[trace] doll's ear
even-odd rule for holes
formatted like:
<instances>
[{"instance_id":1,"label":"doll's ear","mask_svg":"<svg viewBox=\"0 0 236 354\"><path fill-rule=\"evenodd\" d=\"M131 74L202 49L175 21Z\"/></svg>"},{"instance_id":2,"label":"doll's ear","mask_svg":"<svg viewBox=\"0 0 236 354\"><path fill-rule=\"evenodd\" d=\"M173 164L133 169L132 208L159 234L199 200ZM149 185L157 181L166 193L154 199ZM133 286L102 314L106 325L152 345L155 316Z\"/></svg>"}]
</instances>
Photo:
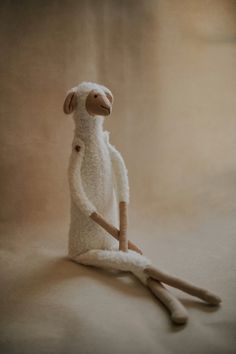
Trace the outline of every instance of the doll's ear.
<instances>
[{"instance_id":1,"label":"doll's ear","mask_svg":"<svg viewBox=\"0 0 236 354\"><path fill-rule=\"evenodd\" d=\"M67 95L64 102L63 106L63 110L65 114L71 114L75 109L77 103L77 99L76 92L74 91L70 91Z\"/></svg>"}]
</instances>

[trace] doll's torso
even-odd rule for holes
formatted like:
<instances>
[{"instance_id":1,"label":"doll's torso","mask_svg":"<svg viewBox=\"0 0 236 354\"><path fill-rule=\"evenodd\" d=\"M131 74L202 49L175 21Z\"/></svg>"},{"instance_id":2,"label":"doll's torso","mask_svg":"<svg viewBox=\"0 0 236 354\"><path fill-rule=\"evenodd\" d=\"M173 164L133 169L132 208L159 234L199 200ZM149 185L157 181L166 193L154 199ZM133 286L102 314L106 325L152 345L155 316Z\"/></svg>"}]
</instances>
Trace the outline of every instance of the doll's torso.
<instances>
[{"instance_id":1,"label":"doll's torso","mask_svg":"<svg viewBox=\"0 0 236 354\"><path fill-rule=\"evenodd\" d=\"M87 196L92 202L100 213L104 213L110 207L113 200L113 187L112 166L108 147L106 142L103 136L99 137L95 136L93 140L84 140L85 146L85 151L83 161L81 168L81 174L84 188Z\"/></svg>"},{"instance_id":2,"label":"doll's torso","mask_svg":"<svg viewBox=\"0 0 236 354\"><path fill-rule=\"evenodd\" d=\"M83 187L87 197L96 208L98 212L104 216L112 225L117 225L117 211L114 187L112 167L108 144L104 136L104 132L100 130L89 136L84 135L80 137L84 144L85 148L81 169L81 178ZM82 213L71 197L71 219L69 235L69 255L72 257L92 249L118 249L118 242L101 227L90 218Z\"/></svg>"}]
</instances>

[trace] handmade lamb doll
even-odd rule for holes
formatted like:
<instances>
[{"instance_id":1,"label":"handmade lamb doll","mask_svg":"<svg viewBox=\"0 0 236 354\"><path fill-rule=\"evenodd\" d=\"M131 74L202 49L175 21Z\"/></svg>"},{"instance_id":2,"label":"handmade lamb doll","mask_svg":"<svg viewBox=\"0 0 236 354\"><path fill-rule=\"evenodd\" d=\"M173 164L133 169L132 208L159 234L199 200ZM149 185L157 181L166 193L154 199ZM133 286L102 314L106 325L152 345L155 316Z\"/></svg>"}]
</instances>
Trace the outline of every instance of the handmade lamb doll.
<instances>
[{"instance_id":1,"label":"handmade lamb doll","mask_svg":"<svg viewBox=\"0 0 236 354\"><path fill-rule=\"evenodd\" d=\"M75 129L69 168L69 181L71 197L71 219L69 235L69 258L80 264L131 272L145 285L149 288L152 292L167 308L170 312L172 321L181 324L186 323L188 316L187 311L180 302L164 286L162 282L195 296L213 305L218 305L221 301L219 297L210 292L167 274L154 267L148 259L143 256L141 250L127 239L127 206L129 202L129 188L127 172L122 156L109 141L109 133L103 130L104 117L110 115L112 110L113 98L111 91L104 86L93 83L83 82L69 91L66 97L63 108L66 115L74 112L73 116L75 125ZM119 223L119 230L115 225Z\"/></svg>"}]
</instances>

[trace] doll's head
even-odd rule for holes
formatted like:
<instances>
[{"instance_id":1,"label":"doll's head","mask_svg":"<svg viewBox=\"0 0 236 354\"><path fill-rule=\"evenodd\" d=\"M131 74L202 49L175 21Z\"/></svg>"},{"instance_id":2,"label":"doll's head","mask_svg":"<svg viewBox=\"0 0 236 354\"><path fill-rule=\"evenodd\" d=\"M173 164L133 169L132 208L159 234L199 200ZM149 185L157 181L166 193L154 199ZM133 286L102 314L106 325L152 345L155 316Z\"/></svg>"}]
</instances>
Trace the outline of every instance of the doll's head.
<instances>
[{"instance_id":1,"label":"doll's head","mask_svg":"<svg viewBox=\"0 0 236 354\"><path fill-rule=\"evenodd\" d=\"M113 101L113 96L110 90L104 86L94 83L87 82L83 82L77 86L72 88L68 93L65 99L63 107L64 113L69 114L73 112L77 113L80 118L87 117L85 118L100 116L107 116L111 114Z\"/></svg>"}]
</instances>

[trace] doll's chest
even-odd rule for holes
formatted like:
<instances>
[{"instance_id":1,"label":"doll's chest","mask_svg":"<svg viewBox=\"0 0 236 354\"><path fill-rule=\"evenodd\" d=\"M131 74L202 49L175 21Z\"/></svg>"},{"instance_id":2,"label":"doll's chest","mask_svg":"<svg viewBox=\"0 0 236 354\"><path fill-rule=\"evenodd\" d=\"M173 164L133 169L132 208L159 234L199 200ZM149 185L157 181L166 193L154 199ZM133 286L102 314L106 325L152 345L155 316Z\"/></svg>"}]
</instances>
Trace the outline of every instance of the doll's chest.
<instances>
[{"instance_id":1,"label":"doll's chest","mask_svg":"<svg viewBox=\"0 0 236 354\"><path fill-rule=\"evenodd\" d=\"M88 194L92 197L100 196L103 200L108 198L113 184L112 181L112 167L110 155L108 147L106 142L102 139L103 140L95 140L91 142L85 142L85 149L83 161L81 168L81 173L83 184L87 190Z\"/></svg>"}]
</instances>

